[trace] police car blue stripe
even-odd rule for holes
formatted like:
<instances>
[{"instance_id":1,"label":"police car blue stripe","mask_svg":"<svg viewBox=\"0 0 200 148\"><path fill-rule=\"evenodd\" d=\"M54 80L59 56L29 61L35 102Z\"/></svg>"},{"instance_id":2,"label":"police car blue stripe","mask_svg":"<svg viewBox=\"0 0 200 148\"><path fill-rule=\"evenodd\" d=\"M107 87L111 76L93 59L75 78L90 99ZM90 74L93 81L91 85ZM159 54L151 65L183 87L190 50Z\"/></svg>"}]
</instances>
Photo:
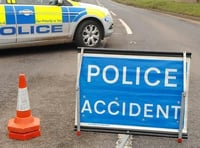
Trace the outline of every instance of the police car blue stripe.
<instances>
[{"instance_id":1,"label":"police car blue stripe","mask_svg":"<svg viewBox=\"0 0 200 148\"><path fill-rule=\"evenodd\" d=\"M12 6L5 6L6 18L6 23L7 25L14 24L15 24L15 21L14 10Z\"/></svg>"},{"instance_id":2,"label":"police car blue stripe","mask_svg":"<svg viewBox=\"0 0 200 148\"><path fill-rule=\"evenodd\" d=\"M34 6L21 6L17 5L19 6L15 6L15 8L17 16L17 24L35 24L35 19L34 12L35 14L34 10ZM34 13L32 14L26 15L22 13L19 12L22 11L31 11Z\"/></svg>"},{"instance_id":3,"label":"police car blue stripe","mask_svg":"<svg viewBox=\"0 0 200 148\"><path fill-rule=\"evenodd\" d=\"M69 8L70 22L77 22L82 16L86 15L86 9L84 8L75 8L71 7Z\"/></svg>"},{"instance_id":4,"label":"police car blue stripe","mask_svg":"<svg viewBox=\"0 0 200 148\"><path fill-rule=\"evenodd\" d=\"M78 14L80 15L76 17L73 21L73 22L77 22L81 17L87 14L86 12L87 11L83 12L80 14Z\"/></svg>"},{"instance_id":5,"label":"police car blue stripe","mask_svg":"<svg viewBox=\"0 0 200 148\"><path fill-rule=\"evenodd\" d=\"M69 21L69 16L68 9L66 7L62 7L62 17L63 23L68 23Z\"/></svg>"}]
</instances>

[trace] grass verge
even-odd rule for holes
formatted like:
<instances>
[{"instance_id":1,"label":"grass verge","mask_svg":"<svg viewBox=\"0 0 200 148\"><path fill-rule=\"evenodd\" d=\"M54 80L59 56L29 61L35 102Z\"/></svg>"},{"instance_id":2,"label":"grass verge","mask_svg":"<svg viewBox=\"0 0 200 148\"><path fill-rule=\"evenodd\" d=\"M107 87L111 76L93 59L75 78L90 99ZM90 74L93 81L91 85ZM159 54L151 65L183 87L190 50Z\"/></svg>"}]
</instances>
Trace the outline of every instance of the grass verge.
<instances>
[{"instance_id":1,"label":"grass verge","mask_svg":"<svg viewBox=\"0 0 200 148\"><path fill-rule=\"evenodd\" d=\"M122 3L128 5L130 5L138 7L152 9L168 12L174 13L178 14L191 16L198 17L200 18L200 3L191 3L181 2L177 2L173 0L112 0L114 1Z\"/></svg>"}]
</instances>

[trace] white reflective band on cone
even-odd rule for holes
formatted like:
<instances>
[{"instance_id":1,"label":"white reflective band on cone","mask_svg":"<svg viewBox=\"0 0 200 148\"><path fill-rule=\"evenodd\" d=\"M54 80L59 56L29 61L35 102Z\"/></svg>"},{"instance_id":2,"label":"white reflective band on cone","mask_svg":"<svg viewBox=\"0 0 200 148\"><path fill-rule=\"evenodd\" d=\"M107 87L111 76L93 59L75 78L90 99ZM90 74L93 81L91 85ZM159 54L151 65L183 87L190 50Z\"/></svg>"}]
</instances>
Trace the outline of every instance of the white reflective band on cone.
<instances>
[{"instance_id":1,"label":"white reflective band on cone","mask_svg":"<svg viewBox=\"0 0 200 148\"><path fill-rule=\"evenodd\" d=\"M27 88L19 88L18 91L17 107L17 111L23 111L30 110L30 106L28 92Z\"/></svg>"}]
</instances>

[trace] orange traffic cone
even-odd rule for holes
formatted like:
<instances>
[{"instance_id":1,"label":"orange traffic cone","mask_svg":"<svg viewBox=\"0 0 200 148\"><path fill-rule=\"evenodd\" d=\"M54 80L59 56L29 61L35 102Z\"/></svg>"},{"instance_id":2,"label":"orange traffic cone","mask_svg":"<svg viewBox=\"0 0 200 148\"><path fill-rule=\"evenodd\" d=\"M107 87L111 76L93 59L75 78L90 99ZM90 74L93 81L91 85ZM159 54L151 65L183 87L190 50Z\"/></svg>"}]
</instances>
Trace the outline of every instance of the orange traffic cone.
<instances>
[{"instance_id":1,"label":"orange traffic cone","mask_svg":"<svg viewBox=\"0 0 200 148\"><path fill-rule=\"evenodd\" d=\"M16 117L9 120L8 125L8 132L9 138L13 139L22 140L27 140L36 137L40 136L40 119L32 116L30 108L28 92L26 83L26 79L24 74L20 74L19 76L19 80L18 97L17 102Z\"/></svg>"}]
</instances>

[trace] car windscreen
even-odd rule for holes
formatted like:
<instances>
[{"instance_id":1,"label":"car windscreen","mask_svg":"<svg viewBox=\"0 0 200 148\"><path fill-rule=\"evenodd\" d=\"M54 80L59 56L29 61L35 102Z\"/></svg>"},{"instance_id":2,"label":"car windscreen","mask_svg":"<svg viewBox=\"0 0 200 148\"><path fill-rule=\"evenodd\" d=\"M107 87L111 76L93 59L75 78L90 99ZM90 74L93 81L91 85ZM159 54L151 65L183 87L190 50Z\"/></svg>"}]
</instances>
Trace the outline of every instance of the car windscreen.
<instances>
[{"instance_id":1,"label":"car windscreen","mask_svg":"<svg viewBox=\"0 0 200 148\"><path fill-rule=\"evenodd\" d=\"M25 4L32 5L48 5L50 1L51 0L16 0L17 2L15 3L20 4L24 4L27 5Z\"/></svg>"},{"instance_id":2,"label":"car windscreen","mask_svg":"<svg viewBox=\"0 0 200 148\"><path fill-rule=\"evenodd\" d=\"M57 4L56 0L0 0L0 4L16 4L31 5L57 5ZM64 0L63 3L63 5L68 6L72 6L72 4L66 0Z\"/></svg>"}]
</instances>

